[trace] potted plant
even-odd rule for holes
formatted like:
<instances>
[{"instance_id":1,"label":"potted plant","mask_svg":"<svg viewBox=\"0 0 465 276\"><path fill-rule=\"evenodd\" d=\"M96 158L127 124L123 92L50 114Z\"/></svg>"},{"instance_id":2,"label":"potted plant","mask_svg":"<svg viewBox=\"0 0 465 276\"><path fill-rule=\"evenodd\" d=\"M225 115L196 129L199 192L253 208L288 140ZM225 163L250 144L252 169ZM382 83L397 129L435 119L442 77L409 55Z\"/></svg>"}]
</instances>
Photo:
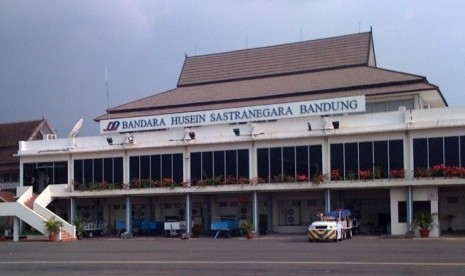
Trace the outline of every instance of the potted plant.
<instances>
[{"instance_id":1,"label":"potted plant","mask_svg":"<svg viewBox=\"0 0 465 276\"><path fill-rule=\"evenodd\" d=\"M424 238L428 237L431 230L434 229L435 225L434 221L434 217L437 216L437 213L425 212L420 212L416 217L413 222L414 227L419 229L420 235L420 237Z\"/></svg>"},{"instance_id":2,"label":"potted plant","mask_svg":"<svg viewBox=\"0 0 465 276\"><path fill-rule=\"evenodd\" d=\"M49 219L45 221L44 222L45 229L49 236L49 241L56 241L56 237L59 233L60 232L60 228L63 225L61 221L57 220L55 216L54 216Z\"/></svg>"},{"instance_id":3,"label":"potted plant","mask_svg":"<svg viewBox=\"0 0 465 276\"><path fill-rule=\"evenodd\" d=\"M253 237L254 226L253 223L249 222L250 221L246 221L242 223L241 226L242 231L246 234L247 239L252 239Z\"/></svg>"},{"instance_id":4,"label":"potted plant","mask_svg":"<svg viewBox=\"0 0 465 276\"><path fill-rule=\"evenodd\" d=\"M80 240L83 238L85 230L85 223L83 218L79 216L74 220L74 224L76 228L76 235L79 241Z\"/></svg>"}]
</instances>

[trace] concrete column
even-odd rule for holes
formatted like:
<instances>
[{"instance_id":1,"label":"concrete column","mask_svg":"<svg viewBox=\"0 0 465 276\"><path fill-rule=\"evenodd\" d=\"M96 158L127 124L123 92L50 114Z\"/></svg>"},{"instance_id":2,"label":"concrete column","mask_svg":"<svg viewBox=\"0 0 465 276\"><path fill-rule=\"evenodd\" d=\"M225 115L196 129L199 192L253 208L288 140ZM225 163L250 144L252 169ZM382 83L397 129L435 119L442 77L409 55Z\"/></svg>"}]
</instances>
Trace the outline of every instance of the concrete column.
<instances>
[{"instance_id":1,"label":"concrete column","mask_svg":"<svg viewBox=\"0 0 465 276\"><path fill-rule=\"evenodd\" d=\"M185 212L186 224L186 233L190 236L192 229L192 215L191 200L191 196L188 192L188 194L186 194L186 208Z\"/></svg>"},{"instance_id":2,"label":"concrete column","mask_svg":"<svg viewBox=\"0 0 465 276\"><path fill-rule=\"evenodd\" d=\"M328 139L328 137L325 137L323 141L322 150L322 164L321 173L324 174L330 174L331 170L330 165L330 157L329 159L330 153L330 147ZM312 179L312 177L313 176L309 175L309 179Z\"/></svg>"},{"instance_id":3,"label":"concrete column","mask_svg":"<svg viewBox=\"0 0 465 276\"><path fill-rule=\"evenodd\" d=\"M326 189L325 192L325 213L327 213L331 211L331 198L330 189Z\"/></svg>"},{"instance_id":4,"label":"concrete column","mask_svg":"<svg viewBox=\"0 0 465 276\"><path fill-rule=\"evenodd\" d=\"M75 197L71 197L70 200L70 215L69 220L70 218L70 223L73 223L76 218L77 214L76 209L76 199Z\"/></svg>"},{"instance_id":5,"label":"concrete column","mask_svg":"<svg viewBox=\"0 0 465 276\"><path fill-rule=\"evenodd\" d=\"M18 217L14 217L13 232L13 241L17 242L18 240L19 242L19 229L20 219Z\"/></svg>"},{"instance_id":6,"label":"concrete column","mask_svg":"<svg viewBox=\"0 0 465 276\"><path fill-rule=\"evenodd\" d=\"M211 222L212 222L213 215L213 211L214 211L212 207L212 199L210 195L207 195L206 200L206 218L204 224L204 228L206 229L210 229Z\"/></svg>"},{"instance_id":7,"label":"concrete column","mask_svg":"<svg viewBox=\"0 0 465 276\"><path fill-rule=\"evenodd\" d=\"M268 219L267 224L267 233L272 233L273 231L273 197L273 193L270 192L269 194L269 198L267 206L268 216L267 214Z\"/></svg>"},{"instance_id":8,"label":"concrete column","mask_svg":"<svg viewBox=\"0 0 465 276\"><path fill-rule=\"evenodd\" d=\"M186 146L183 153L184 158L183 177L183 181L188 183L189 188L191 186L191 182L190 161L190 155Z\"/></svg>"},{"instance_id":9,"label":"concrete column","mask_svg":"<svg viewBox=\"0 0 465 276\"><path fill-rule=\"evenodd\" d=\"M411 186L408 187L407 204L407 219L408 231L411 233L413 233L414 229L413 228L413 190Z\"/></svg>"},{"instance_id":10,"label":"concrete column","mask_svg":"<svg viewBox=\"0 0 465 276\"><path fill-rule=\"evenodd\" d=\"M130 170L129 165L129 157L127 151L128 150L125 150L123 160L123 183L130 185L130 181L129 170Z\"/></svg>"},{"instance_id":11,"label":"concrete column","mask_svg":"<svg viewBox=\"0 0 465 276\"><path fill-rule=\"evenodd\" d=\"M255 235L258 236L259 234L259 223L258 206L258 195L257 191L253 191L253 220L255 232Z\"/></svg>"},{"instance_id":12,"label":"concrete column","mask_svg":"<svg viewBox=\"0 0 465 276\"><path fill-rule=\"evenodd\" d=\"M256 142L252 141L251 146L251 148L249 154L249 178L251 179L255 177L258 177L257 172L257 157L255 143Z\"/></svg>"},{"instance_id":13,"label":"concrete column","mask_svg":"<svg viewBox=\"0 0 465 276\"><path fill-rule=\"evenodd\" d=\"M132 237L132 204L131 197L128 195L125 196L126 206L126 232L128 233L128 237Z\"/></svg>"}]
</instances>

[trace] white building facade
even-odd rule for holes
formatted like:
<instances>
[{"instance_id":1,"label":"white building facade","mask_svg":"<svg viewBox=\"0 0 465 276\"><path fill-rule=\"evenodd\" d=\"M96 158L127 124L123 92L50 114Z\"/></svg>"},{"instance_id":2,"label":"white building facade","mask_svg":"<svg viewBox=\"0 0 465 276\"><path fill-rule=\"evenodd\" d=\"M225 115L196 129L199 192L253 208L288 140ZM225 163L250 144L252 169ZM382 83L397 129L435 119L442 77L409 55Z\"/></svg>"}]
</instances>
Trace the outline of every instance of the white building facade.
<instances>
[{"instance_id":1,"label":"white building facade","mask_svg":"<svg viewBox=\"0 0 465 276\"><path fill-rule=\"evenodd\" d=\"M52 140L20 142L21 186L49 193L51 211L70 223L76 216L103 222L106 233L114 233L123 228L134 234L157 234L163 222L171 220L185 221L190 234L209 234L212 221L224 219L251 220L259 234L274 233L303 233L318 212L348 207L359 220L361 233L402 235L414 231L412 221L417 212L438 213L432 237L448 229L465 230L465 218L460 212L465 206L465 110L461 107L448 107L438 87L428 83L424 77L382 69L376 66L372 32L311 41L202 56L187 57L178 84L175 89L117 107L96 119L100 123L101 135L93 137L75 137ZM445 221L446 215L453 215L454 220Z\"/></svg>"}]
</instances>

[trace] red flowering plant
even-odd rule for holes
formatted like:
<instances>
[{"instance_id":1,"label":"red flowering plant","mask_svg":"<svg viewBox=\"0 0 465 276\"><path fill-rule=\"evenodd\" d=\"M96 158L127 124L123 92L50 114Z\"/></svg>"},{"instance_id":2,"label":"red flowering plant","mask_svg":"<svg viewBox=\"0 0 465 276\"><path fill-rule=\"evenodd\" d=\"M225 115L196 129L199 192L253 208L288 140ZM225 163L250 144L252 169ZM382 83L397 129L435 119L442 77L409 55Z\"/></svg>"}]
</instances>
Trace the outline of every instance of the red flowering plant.
<instances>
[{"instance_id":1,"label":"red flowering plant","mask_svg":"<svg viewBox=\"0 0 465 276\"><path fill-rule=\"evenodd\" d=\"M284 182L283 177L283 175L279 174L281 175L278 175L272 176L270 182L273 183L280 183Z\"/></svg>"},{"instance_id":2,"label":"red flowering plant","mask_svg":"<svg viewBox=\"0 0 465 276\"><path fill-rule=\"evenodd\" d=\"M371 170L360 170L359 173L359 178L363 180L369 179L372 178L373 175Z\"/></svg>"},{"instance_id":3,"label":"red flowering plant","mask_svg":"<svg viewBox=\"0 0 465 276\"><path fill-rule=\"evenodd\" d=\"M226 185L237 184L237 179L234 177L230 175L228 176L226 176L223 181L223 184Z\"/></svg>"},{"instance_id":4,"label":"red flowering plant","mask_svg":"<svg viewBox=\"0 0 465 276\"><path fill-rule=\"evenodd\" d=\"M414 172L415 177L421 178L428 177L432 176L433 171L429 168L416 168Z\"/></svg>"},{"instance_id":5,"label":"red flowering plant","mask_svg":"<svg viewBox=\"0 0 465 276\"><path fill-rule=\"evenodd\" d=\"M206 181L201 179L193 179L192 184L193 182L194 186L196 186L203 187L207 185Z\"/></svg>"},{"instance_id":6,"label":"red flowering plant","mask_svg":"<svg viewBox=\"0 0 465 276\"><path fill-rule=\"evenodd\" d=\"M308 178L305 174L297 174L295 177L295 178L297 181L298 182L308 182L309 179Z\"/></svg>"},{"instance_id":7,"label":"red flowering plant","mask_svg":"<svg viewBox=\"0 0 465 276\"><path fill-rule=\"evenodd\" d=\"M331 180L332 180L336 181L341 179L340 174L338 169L334 169L332 170L331 171L330 176Z\"/></svg>"},{"instance_id":8,"label":"red flowering plant","mask_svg":"<svg viewBox=\"0 0 465 276\"><path fill-rule=\"evenodd\" d=\"M437 164L439 165L435 165L432 167L433 175L436 176L443 176L445 175L446 167L444 164Z\"/></svg>"},{"instance_id":9,"label":"red flowering plant","mask_svg":"<svg viewBox=\"0 0 465 276\"><path fill-rule=\"evenodd\" d=\"M315 174L312 180L313 183L316 184L320 184L324 182L324 176L320 173L316 173L318 174Z\"/></svg>"},{"instance_id":10,"label":"red flowering plant","mask_svg":"<svg viewBox=\"0 0 465 276\"><path fill-rule=\"evenodd\" d=\"M446 166L445 169L444 173L446 177L461 177L465 176L465 167L451 166Z\"/></svg>"},{"instance_id":11,"label":"red flowering plant","mask_svg":"<svg viewBox=\"0 0 465 276\"><path fill-rule=\"evenodd\" d=\"M137 178L133 178L135 179L131 180L130 184L132 188L141 188L141 180Z\"/></svg>"},{"instance_id":12,"label":"red flowering plant","mask_svg":"<svg viewBox=\"0 0 465 276\"><path fill-rule=\"evenodd\" d=\"M244 184L248 184L250 183L250 179L246 177L239 177L239 184L243 185Z\"/></svg>"},{"instance_id":13,"label":"red flowering plant","mask_svg":"<svg viewBox=\"0 0 465 276\"><path fill-rule=\"evenodd\" d=\"M163 178L162 182L162 186L167 187L172 187L172 189L175 185L176 184L172 178L170 178L166 177L168 178Z\"/></svg>"},{"instance_id":14,"label":"red flowering plant","mask_svg":"<svg viewBox=\"0 0 465 276\"><path fill-rule=\"evenodd\" d=\"M109 189L109 187L108 183L104 180L102 181L97 183L97 190L102 190Z\"/></svg>"},{"instance_id":15,"label":"red flowering plant","mask_svg":"<svg viewBox=\"0 0 465 276\"><path fill-rule=\"evenodd\" d=\"M390 172L391 177L394 178L405 178L405 171L402 167L402 169L392 169Z\"/></svg>"},{"instance_id":16,"label":"red flowering plant","mask_svg":"<svg viewBox=\"0 0 465 276\"><path fill-rule=\"evenodd\" d=\"M296 181L295 177L289 175L285 175L284 177L283 175L283 181L287 183L291 183L296 182Z\"/></svg>"}]
</instances>

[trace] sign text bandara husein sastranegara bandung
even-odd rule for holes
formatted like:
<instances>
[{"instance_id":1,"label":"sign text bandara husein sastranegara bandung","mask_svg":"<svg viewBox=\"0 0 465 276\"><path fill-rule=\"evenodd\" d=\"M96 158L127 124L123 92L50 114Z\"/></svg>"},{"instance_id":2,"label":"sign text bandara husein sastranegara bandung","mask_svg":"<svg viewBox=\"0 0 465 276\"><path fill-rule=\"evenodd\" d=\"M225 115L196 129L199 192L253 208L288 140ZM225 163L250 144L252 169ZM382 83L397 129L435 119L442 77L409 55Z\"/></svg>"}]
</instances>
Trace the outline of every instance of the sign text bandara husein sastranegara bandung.
<instances>
[{"instance_id":1,"label":"sign text bandara husein sastranegara bandung","mask_svg":"<svg viewBox=\"0 0 465 276\"><path fill-rule=\"evenodd\" d=\"M181 113L150 116L103 120L100 123L102 133L105 132L123 132L142 131L178 127L188 127L217 124L247 122L254 121L284 119L298 117L325 115L359 112L365 111L365 96L357 96L355 97L350 97L310 101L246 107Z\"/></svg>"}]
</instances>

